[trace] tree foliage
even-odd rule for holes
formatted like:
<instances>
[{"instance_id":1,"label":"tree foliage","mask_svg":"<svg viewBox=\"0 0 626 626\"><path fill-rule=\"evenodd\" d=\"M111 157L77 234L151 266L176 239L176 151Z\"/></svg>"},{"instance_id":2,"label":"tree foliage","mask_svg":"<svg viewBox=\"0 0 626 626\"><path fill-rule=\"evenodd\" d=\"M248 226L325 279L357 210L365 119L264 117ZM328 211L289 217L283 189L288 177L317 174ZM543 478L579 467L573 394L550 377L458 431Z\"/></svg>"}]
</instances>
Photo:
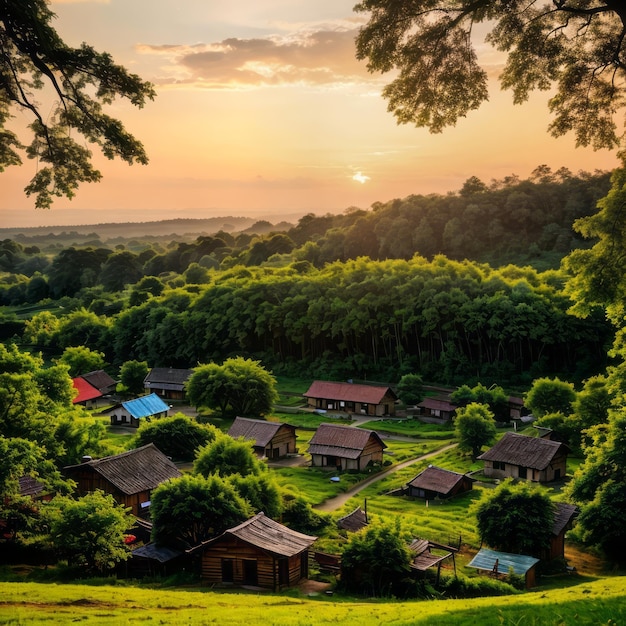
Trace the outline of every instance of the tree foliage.
<instances>
[{"instance_id":1,"label":"tree foliage","mask_svg":"<svg viewBox=\"0 0 626 626\"><path fill-rule=\"evenodd\" d=\"M51 24L54 17L46 0L3 0L0 14L0 130L0 173L7 166L20 164L22 150L31 159L36 159L39 165L35 174L25 190L27 195L34 195L36 208L49 208L55 197L73 197L80 183L98 181L102 175L91 164L91 153L84 143L97 145L107 158L119 157L129 163L148 163L142 144L129 134L120 121L105 113L104 106L112 104L116 98L121 98L140 108L155 95L153 86L114 62L110 54L97 52L94 48L84 43L78 48L69 47L61 38ZM13 108L25 113L33 119L29 127L33 137L31 144L23 147L16 135L5 126ZM54 103L52 111L44 110L37 93L49 91Z\"/></svg>"},{"instance_id":2,"label":"tree foliage","mask_svg":"<svg viewBox=\"0 0 626 626\"><path fill-rule=\"evenodd\" d=\"M104 353L90 349L84 346L66 347L58 362L65 364L68 368L70 376L75 377L84 374L103 369L105 365L105 357Z\"/></svg>"},{"instance_id":3,"label":"tree foliage","mask_svg":"<svg viewBox=\"0 0 626 626\"><path fill-rule=\"evenodd\" d=\"M525 397L525 406L538 418L550 413L560 413L564 415L571 415L573 404L576 399L576 393L574 387L571 383L555 378L552 379L543 377L535 380Z\"/></svg>"},{"instance_id":4,"label":"tree foliage","mask_svg":"<svg viewBox=\"0 0 626 626\"><path fill-rule=\"evenodd\" d=\"M266 471L266 465L260 461L254 452L252 442L241 438L235 439L226 434L218 433L215 438L206 445L198 450L193 471L206 477L215 474L225 477L234 474L240 474L241 476L258 475Z\"/></svg>"},{"instance_id":5,"label":"tree foliage","mask_svg":"<svg viewBox=\"0 0 626 626\"><path fill-rule=\"evenodd\" d=\"M128 394L140 394L144 389L144 380L149 371L148 365L146 361L129 360L124 362L120 368L120 383Z\"/></svg>"},{"instance_id":6,"label":"tree foliage","mask_svg":"<svg viewBox=\"0 0 626 626\"><path fill-rule=\"evenodd\" d=\"M573 131L577 144L597 148L615 148L623 131L616 121L617 112L624 106L626 12L621 2L614 1L600 2L569 0L541 3L522 0L414 0L410 2L394 2L390 0L364 0L356 5L355 11L368 13L368 21L357 37L357 58L367 59L369 71L385 73L397 70L397 77L384 88L383 94L388 100L388 107L400 123L412 123L438 133L481 105L488 97L488 75L476 52L474 32L477 24L484 24L488 31L485 41L506 55L506 64L500 78L502 87L512 90L515 104L526 102L533 90L553 91L548 106L554 117L548 129L555 137Z\"/></svg>"},{"instance_id":7,"label":"tree foliage","mask_svg":"<svg viewBox=\"0 0 626 626\"><path fill-rule=\"evenodd\" d=\"M472 402L466 406L457 409L455 415L455 433L459 440L459 449L471 452L473 458L476 458L480 453L483 446L491 444L495 438L496 430L493 414L487 405Z\"/></svg>"},{"instance_id":8,"label":"tree foliage","mask_svg":"<svg viewBox=\"0 0 626 626\"><path fill-rule=\"evenodd\" d=\"M179 478L162 483L152 492L151 507L151 516L153 524L152 539L156 544L179 545L188 548L195 546L246 520L252 513L249 505L228 481L214 474L207 478L197 475L185 475Z\"/></svg>"},{"instance_id":9,"label":"tree foliage","mask_svg":"<svg viewBox=\"0 0 626 626\"><path fill-rule=\"evenodd\" d=\"M554 519L554 507L548 494L539 487L526 482L514 483L511 479L507 479L492 490L485 490L480 499L474 503L472 511L476 516L479 533L482 541L494 549L519 554L538 555L549 545Z\"/></svg>"},{"instance_id":10,"label":"tree foliage","mask_svg":"<svg viewBox=\"0 0 626 626\"><path fill-rule=\"evenodd\" d=\"M415 373L410 373L402 376L397 385L397 392L400 399L406 404L415 405L422 401L424 396L423 389L423 382L421 376Z\"/></svg>"}]
</instances>

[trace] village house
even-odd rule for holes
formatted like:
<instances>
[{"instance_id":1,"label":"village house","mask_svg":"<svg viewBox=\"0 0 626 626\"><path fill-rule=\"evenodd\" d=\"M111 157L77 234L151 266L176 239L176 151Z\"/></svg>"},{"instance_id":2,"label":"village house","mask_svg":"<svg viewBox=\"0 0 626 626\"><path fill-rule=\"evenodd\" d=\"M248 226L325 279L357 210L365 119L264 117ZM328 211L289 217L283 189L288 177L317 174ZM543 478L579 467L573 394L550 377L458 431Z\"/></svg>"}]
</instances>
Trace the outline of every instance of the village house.
<instances>
[{"instance_id":1,"label":"village house","mask_svg":"<svg viewBox=\"0 0 626 626\"><path fill-rule=\"evenodd\" d=\"M549 547L540 556L542 560L551 561L558 558L565 559L565 535L573 526L574 521L578 513L578 508L574 505L562 502L555 503L555 513Z\"/></svg>"},{"instance_id":2,"label":"village house","mask_svg":"<svg viewBox=\"0 0 626 626\"><path fill-rule=\"evenodd\" d=\"M140 517L148 514L152 490L165 481L182 476L175 464L151 443L130 451L96 460L87 457L82 463L64 468L65 475L77 482L77 492L81 496L96 490L101 490L112 495L118 503L130 508L133 515Z\"/></svg>"},{"instance_id":3,"label":"village house","mask_svg":"<svg viewBox=\"0 0 626 626\"><path fill-rule=\"evenodd\" d=\"M297 532L271 519L261 512L250 519L193 549L201 553L201 562L202 582L206 584L224 584L247 585L269 589L276 591L295 585L308 576L309 549L317 538Z\"/></svg>"},{"instance_id":4,"label":"village house","mask_svg":"<svg viewBox=\"0 0 626 626\"><path fill-rule=\"evenodd\" d=\"M142 396L129 401L125 401L110 411L110 421L111 425L126 425L134 427L138 427L142 419L149 420L153 418L159 418L167 416L170 407L158 396L154 393L144 396Z\"/></svg>"},{"instance_id":5,"label":"village house","mask_svg":"<svg viewBox=\"0 0 626 626\"><path fill-rule=\"evenodd\" d=\"M99 400L115 391L116 381L103 370L97 370L76 377L72 379L73 385L77 391L77 395L73 398L73 404L79 404L89 408L96 408Z\"/></svg>"},{"instance_id":6,"label":"village house","mask_svg":"<svg viewBox=\"0 0 626 626\"><path fill-rule=\"evenodd\" d=\"M190 369L162 368L158 367L151 369L144 379L144 387L147 393L155 393L163 398L170 400L185 400L185 384L194 372Z\"/></svg>"},{"instance_id":7,"label":"village house","mask_svg":"<svg viewBox=\"0 0 626 626\"><path fill-rule=\"evenodd\" d=\"M417 415L420 421L427 423L437 423L441 424L446 423L453 419L457 406L445 398L427 397L416 405Z\"/></svg>"},{"instance_id":8,"label":"village house","mask_svg":"<svg viewBox=\"0 0 626 626\"><path fill-rule=\"evenodd\" d=\"M469 476L430 465L408 483L403 491L405 495L428 500L432 500L436 498L446 499L465 492L472 490L474 480Z\"/></svg>"},{"instance_id":9,"label":"village house","mask_svg":"<svg viewBox=\"0 0 626 626\"><path fill-rule=\"evenodd\" d=\"M308 390L303 396L307 398L308 406L319 410L351 413L372 416L390 416L395 414L395 403L398 398L394 391L389 386L379 386L339 382L319 381L314 381Z\"/></svg>"},{"instance_id":10,"label":"village house","mask_svg":"<svg viewBox=\"0 0 626 626\"><path fill-rule=\"evenodd\" d=\"M308 451L312 458L311 464L315 467L326 467L341 470L348 470L363 471L371 463L382 463L383 451L386 446L378 434L373 431L347 426L325 423L320 425L310 441Z\"/></svg>"},{"instance_id":11,"label":"village house","mask_svg":"<svg viewBox=\"0 0 626 626\"><path fill-rule=\"evenodd\" d=\"M526 436L507 431L502 438L489 450L476 458L484 462L484 474L489 477L502 478L510 477L529 480L543 483L564 478L566 474L566 464L569 448L563 443L543 438Z\"/></svg>"},{"instance_id":12,"label":"village house","mask_svg":"<svg viewBox=\"0 0 626 626\"><path fill-rule=\"evenodd\" d=\"M270 459L277 459L297 452L295 427L288 424L240 417L236 417L227 434L234 438L242 438L252 441L255 452L258 456Z\"/></svg>"},{"instance_id":13,"label":"village house","mask_svg":"<svg viewBox=\"0 0 626 626\"><path fill-rule=\"evenodd\" d=\"M536 586L536 566L540 560L530 556L500 552L482 547L467 566L476 569L487 572L495 578L505 578L511 572L516 575L523 576L525 581L525 585L526 589Z\"/></svg>"}]
</instances>

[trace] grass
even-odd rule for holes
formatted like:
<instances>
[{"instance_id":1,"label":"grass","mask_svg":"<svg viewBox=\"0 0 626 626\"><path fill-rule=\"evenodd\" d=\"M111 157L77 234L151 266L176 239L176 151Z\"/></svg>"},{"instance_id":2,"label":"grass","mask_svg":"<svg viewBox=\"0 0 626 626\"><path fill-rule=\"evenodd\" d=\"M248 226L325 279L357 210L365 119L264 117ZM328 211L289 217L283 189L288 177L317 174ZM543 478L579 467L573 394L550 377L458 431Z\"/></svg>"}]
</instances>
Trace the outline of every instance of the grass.
<instances>
[{"instance_id":1,"label":"grass","mask_svg":"<svg viewBox=\"0 0 626 626\"><path fill-rule=\"evenodd\" d=\"M407 601L381 600L359 601L322 595L312 598L293 592L289 595L251 592L214 592L206 590L155 590L122 586L63 585L28 583L0 583L0 624L33 624L52 623L60 625L82 622L106 625L137 622L151 622L157 624L218 624L222 626L235 626L243 623L250 624L301 626L313 624L387 624L395 626L411 625L472 626L479 623L485 626L538 626L574 624L586 626L626 624L626 588L623 578L577 578L576 584L557 590L543 590L511 596L456 600Z\"/></svg>"},{"instance_id":2,"label":"grass","mask_svg":"<svg viewBox=\"0 0 626 626\"><path fill-rule=\"evenodd\" d=\"M431 439L450 439L454 437L454 431L452 427L447 427L443 425L422 423L417 419L386 419L368 422L363 423L358 427L376 431L380 433L388 433L398 435Z\"/></svg>"}]
</instances>

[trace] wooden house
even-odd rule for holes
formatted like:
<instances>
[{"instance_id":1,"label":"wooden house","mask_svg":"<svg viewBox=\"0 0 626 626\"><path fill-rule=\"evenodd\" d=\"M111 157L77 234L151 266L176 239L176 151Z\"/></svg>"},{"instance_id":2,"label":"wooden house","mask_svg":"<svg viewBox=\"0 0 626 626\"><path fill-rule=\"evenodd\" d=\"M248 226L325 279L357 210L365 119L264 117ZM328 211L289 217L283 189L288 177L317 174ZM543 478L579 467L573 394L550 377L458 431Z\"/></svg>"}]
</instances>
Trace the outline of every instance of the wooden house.
<instances>
[{"instance_id":1,"label":"wooden house","mask_svg":"<svg viewBox=\"0 0 626 626\"><path fill-rule=\"evenodd\" d=\"M288 424L263 420L236 417L228 433L231 437L236 438L242 437L253 442L253 446L257 455L271 459L276 459L297 452L295 427Z\"/></svg>"},{"instance_id":2,"label":"wooden house","mask_svg":"<svg viewBox=\"0 0 626 626\"><path fill-rule=\"evenodd\" d=\"M318 410L344 412L372 416L389 416L395 414L395 403L398 398L394 391L389 386L379 386L339 382L319 381L314 381L307 392L303 395L307 400L309 406Z\"/></svg>"},{"instance_id":3,"label":"wooden house","mask_svg":"<svg viewBox=\"0 0 626 626\"><path fill-rule=\"evenodd\" d=\"M437 570L436 584L439 584L442 562L451 557L456 577L456 569L455 554L459 549L422 539L415 539L409 546L412 556L410 567L413 571L422 575L429 569L436 566Z\"/></svg>"},{"instance_id":4,"label":"wooden house","mask_svg":"<svg viewBox=\"0 0 626 626\"><path fill-rule=\"evenodd\" d=\"M117 383L110 375L103 370L97 370L81 375L81 377L94 387L100 391L103 395L107 395L115 391Z\"/></svg>"},{"instance_id":5,"label":"wooden house","mask_svg":"<svg viewBox=\"0 0 626 626\"><path fill-rule=\"evenodd\" d=\"M453 419L457 406L445 398L427 397L416 405L417 415L420 420L427 423L446 423Z\"/></svg>"},{"instance_id":6,"label":"wooden house","mask_svg":"<svg viewBox=\"0 0 626 626\"><path fill-rule=\"evenodd\" d=\"M72 379L72 383L77 392L76 396L73 398L72 403L84 406L88 408L96 408L98 399L102 398L102 392L92 385L86 380L80 376Z\"/></svg>"},{"instance_id":7,"label":"wooden house","mask_svg":"<svg viewBox=\"0 0 626 626\"><path fill-rule=\"evenodd\" d=\"M578 513L578 508L574 505L562 502L558 502L555 506L555 514L550 541L549 547L545 552L540 555L542 559L550 561L558 558L565 559L565 538L566 532L572 528L575 519Z\"/></svg>"},{"instance_id":8,"label":"wooden house","mask_svg":"<svg viewBox=\"0 0 626 626\"><path fill-rule=\"evenodd\" d=\"M309 549L317 538L297 532L269 518L261 512L252 518L195 548L201 552L201 562L202 582L208 584L225 584L248 585L269 589L276 591L295 585L308 575Z\"/></svg>"},{"instance_id":9,"label":"wooden house","mask_svg":"<svg viewBox=\"0 0 626 626\"><path fill-rule=\"evenodd\" d=\"M404 489L404 493L409 496L429 500L437 498L446 499L465 492L472 490L474 480L465 474L462 474L430 465L409 482Z\"/></svg>"},{"instance_id":10,"label":"wooden house","mask_svg":"<svg viewBox=\"0 0 626 626\"><path fill-rule=\"evenodd\" d=\"M320 425L310 441L308 451L312 458L312 465L316 467L327 467L339 470L350 470L363 471L369 463L382 462L385 445L379 435L373 431L347 426L325 423Z\"/></svg>"},{"instance_id":11,"label":"wooden house","mask_svg":"<svg viewBox=\"0 0 626 626\"><path fill-rule=\"evenodd\" d=\"M134 427L138 427L142 419L148 420L167 416L169 407L157 394L153 393L148 395L139 397L132 400L126 401L111 410L110 415L111 425L126 425Z\"/></svg>"},{"instance_id":12,"label":"wooden house","mask_svg":"<svg viewBox=\"0 0 626 626\"><path fill-rule=\"evenodd\" d=\"M357 532L369 525L367 512L359 506L347 515L342 517L337 520L337 525L340 529L352 532Z\"/></svg>"},{"instance_id":13,"label":"wooden house","mask_svg":"<svg viewBox=\"0 0 626 626\"><path fill-rule=\"evenodd\" d=\"M79 496L99 489L112 495L117 502L130 508L133 515L141 517L148 513L152 490L165 481L183 476L174 463L151 443L139 448L97 460L87 459L81 464L65 467L63 472L76 482Z\"/></svg>"},{"instance_id":14,"label":"wooden house","mask_svg":"<svg viewBox=\"0 0 626 626\"><path fill-rule=\"evenodd\" d=\"M569 449L565 444L544 438L524 436L511 432L506 432L502 438L489 450L477 457L484 462L484 472L486 476L500 478L510 477L540 482L547 482L564 478L566 474L566 463Z\"/></svg>"},{"instance_id":15,"label":"wooden house","mask_svg":"<svg viewBox=\"0 0 626 626\"><path fill-rule=\"evenodd\" d=\"M502 552L482 548L467 566L473 568L487 572L492 576L496 578L500 578L508 576L511 571L517 575L524 576L526 589L536 586L536 566L540 559L529 556Z\"/></svg>"},{"instance_id":16,"label":"wooden house","mask_svg":"<svg viewBox=\"0 0 626 626\"><path fill-rule=\"evenodd\" d=\"M155 393L163 398L173 400L185 400L185 384L194 372L190 369L162 368L159 367L151 369L144 379L144 387L147 393Z\"/></svg>"}]
</instances>

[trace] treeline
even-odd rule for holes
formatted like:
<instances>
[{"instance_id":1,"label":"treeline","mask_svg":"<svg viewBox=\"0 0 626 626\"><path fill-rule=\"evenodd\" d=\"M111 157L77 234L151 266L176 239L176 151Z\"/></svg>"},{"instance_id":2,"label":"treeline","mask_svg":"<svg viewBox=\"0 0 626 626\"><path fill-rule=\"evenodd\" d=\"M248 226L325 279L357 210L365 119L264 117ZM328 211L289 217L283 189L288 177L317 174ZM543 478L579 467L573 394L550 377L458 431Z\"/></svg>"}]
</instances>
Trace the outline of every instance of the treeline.
<instances>
[{"instance_id":1,"label":"treeline","mask_svg":"<svg viewBox=\"0 0 626 626\"><path fill-rule=\"evenodd\" d=\"M157 366L189 367L239 354L260 359L275 370L338 378L382 376L397 381L404 372L419 371L425 379L448 383L489 382L528 384L537 376L559 374L576 381L600 370L605 363L606 347L611 338L611 328L601 315L584 320L568 315L569 300L561 294L561 277L556 271L542 273L510 266L500 269L467 261L457 262L438 255L432 262L425 259L374 261L366 258L328 264L319 270L306 262L296 262L284 268L238 268L212 273L206 283L163 288L157 296L147 292L145 301L131 305L132 291L119 313L100 316L83 308L58 316L47 311L34 316L26 325L23 341L33 346L58 352L70 345L82 345L105 353L109 362L118 364L133 358Z\"/></svg>"}]
</instances>

